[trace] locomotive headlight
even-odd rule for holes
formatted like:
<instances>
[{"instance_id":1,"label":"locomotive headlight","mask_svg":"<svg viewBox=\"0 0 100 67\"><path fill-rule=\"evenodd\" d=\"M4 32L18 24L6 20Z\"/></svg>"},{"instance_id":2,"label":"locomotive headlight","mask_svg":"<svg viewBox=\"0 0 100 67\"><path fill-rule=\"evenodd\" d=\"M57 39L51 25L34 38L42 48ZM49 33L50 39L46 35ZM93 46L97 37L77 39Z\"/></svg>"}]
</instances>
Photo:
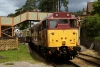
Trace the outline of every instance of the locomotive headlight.
<instances>
[{"instance_id":1,"label":"locomotive headlight","mask_svg":"<svg viewBox=\"0 0 100 67\"><path fill-rule=\"evenodd\" d=\"M66 15L69 16L69 14Z\"/></svg>"},{"instance_id":2,"label":"locomotive headlight","mask_svg":"<svg viewBox=\"0 0 100 67\"><path fill-rule=\"evenodd\" d=\"M73 50L73 47L68 47L69 50Z\"/></svg>"},{"instance_id":3,"label":"locomotive headlight","mask_svg":"<svg viewBox=\"0 0 100 67\"><path fill-rule=\"evenodd\" d=\"M59 51L59 47L57 47L58 52Z\"/></svg>"},{"instance_id":4,"label":"locomotive headlight","mask_svg":"<svg viewBox=\"0 0 100 67\"><path fill-rule=\"evenodd\" d=\"M76 42L76 46L78 46L78 42Z\"/></svg>"},{"instance_id":5,"label":"locomotive headlight","mask_svg":"<svg viewBox=\"0 0 100 67\"><path fill-rule=\"evenodd\" d=\"M49 51L49 55L53 54L51 53L53 52Z\"/></svg>"},{"instance_id":6,"label":"locomotive headlight","mask_svg":"<svg viewBox=\"0 0 100 67\"><path fill-rule=\"evenodd\" d=\"M55 15L58 16L58 14Z\"/></svg>"}]
</instances>

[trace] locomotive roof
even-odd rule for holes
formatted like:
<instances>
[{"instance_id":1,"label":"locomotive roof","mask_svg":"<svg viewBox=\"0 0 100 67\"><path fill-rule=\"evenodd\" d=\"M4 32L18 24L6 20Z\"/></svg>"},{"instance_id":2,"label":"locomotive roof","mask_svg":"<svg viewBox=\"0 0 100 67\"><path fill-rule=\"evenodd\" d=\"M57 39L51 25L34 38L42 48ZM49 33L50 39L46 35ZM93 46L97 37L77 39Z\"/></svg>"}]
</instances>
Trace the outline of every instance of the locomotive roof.
<instances>
[{"instance_id":1,"label":"locomotive roof","mask_svg":"<svg viewBox=\"0 0 100 67\"><path fill-rule=\"evenodd\" d=\"M75 15L73 15L69 12L55 12L49 15L39 22L33 27L35 27L39 26L42 22L43 20L50 19L67 19L65 18L70 19L76 19ZM56 14L60 15L56 17ZM69 14L69 16L66 15ZM64 15L64 16L63 17L63 15Z\"/></svg>"},{"instance_id":2,"label":"locomotive roof","mask_svg":"<svg viewBox=\"0 0 100 67\"><path fill-rule=\"evenodd\" d=\"M75 15L74 15L69 12L55 12L51 14L44 19L44 20L47 19L67 19L65 18L70 19L76 19ZM68 16L67 17L67 15L68 15Z\"/></svg>"}]
</instances>

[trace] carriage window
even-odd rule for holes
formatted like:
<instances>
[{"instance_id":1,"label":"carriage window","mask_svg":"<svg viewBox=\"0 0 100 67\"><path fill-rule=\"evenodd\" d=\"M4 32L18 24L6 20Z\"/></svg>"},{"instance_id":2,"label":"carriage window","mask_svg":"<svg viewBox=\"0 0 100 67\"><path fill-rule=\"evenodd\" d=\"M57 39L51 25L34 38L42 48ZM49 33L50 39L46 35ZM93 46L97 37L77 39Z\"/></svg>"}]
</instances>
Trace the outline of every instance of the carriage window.
<instances>
[{"instance_id":1,"label":"carriage window","mask_svg":"<svg viewBox=\"0 0 100 67\"><path fill-rule=\"evenodd\" d=\"M55 28L57 23L56 20L50 20L50 28Z\"/></svg>"},{"instance_id":2,"label":"carriage window","mask_svg":"<svg viewBox=\"0 0 100 67\"><path fill-rule=\"evenodd\" d=\"M60 24L67 24L68 23L68 19L59 19L58 22Z\"/></svg>"},{"instance_id":3,"label":"carriage window","mask_svg":"<svg viewBox=\"0 0 100 67\"><path fill-rule=\"evenodd\" d=\"M77 27L77 21L74 19L70 19L70 26L73 28Z\"/></svg>"}]
</instances>

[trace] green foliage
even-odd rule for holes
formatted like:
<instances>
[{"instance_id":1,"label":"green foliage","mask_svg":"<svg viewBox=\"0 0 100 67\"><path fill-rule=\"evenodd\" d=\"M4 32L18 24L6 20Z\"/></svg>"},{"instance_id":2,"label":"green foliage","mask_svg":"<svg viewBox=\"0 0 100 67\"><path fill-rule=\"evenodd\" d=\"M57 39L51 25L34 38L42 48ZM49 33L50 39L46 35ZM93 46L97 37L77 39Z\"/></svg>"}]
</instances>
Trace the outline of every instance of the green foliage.
<instances>
[{"instance_id":1,"label":"green foliage","mask_svg":"<svg viewBox=\"0 0 100 67\"><path fill-rule=\"evenodd\" d=\"M39 4L39 8L38 6L39 10L41 10L43 12L51 12L56 11L56 2L58 1L54 0L42 0Z\"/></svg>"},{"instance_id":2,"label":"green foliage","mask_svg":"<svg viewBox=\"0 0 100 67\"><path fill-rule=\"evenodd\" d=\"M60 1L60 7L63 5L65 9L65 11L68 11L68 5L67 7L68 3L68 0L41 0L39 4L38 9L42 11L43 12L53 12L58 11L58 5L59 7L58 1Z\"/></svg>"},{"instance_id":3,"label":"green foliage","mask_svg":"<svg viewBox=\"0 0 100 67\"><path fill-rule=\"evenodd\" d=\"M29 25L29 21L25 21L20 24L18 24L18 27L21 27L18 29L22 30L26 29L30 27Z\"/></svg>"},{"instance_id":4,"label":"green foliage","mask_svg":"<svg viewBox=\"0 0 100 67\"><path fill-rule=\"evenodd\" d=\"M82 15L82 11L79 11L75 12L70 12L76 16L78 16Z\"/></svg>"},{"instance_id":5,"label":"green foliage","mask_svg":"<svg viewBox=\"0 0 100 67\"><path fill-rule=\"evenodd\" d=\"M16 15L12 13L7 15L9 16L7 17L14 17Z\"/></svg>"},{"instance_id":6,"label":"green foliage","mask_svg":"<svg viewBox=\"0 0 100 67\"><path fill-rule=\"evenodd\" d=\"M68 0L62 0L63 5L65 9L65 11L68 11Z\"/></svg>"},{"instance_id":7,"label":"green foliage","mask_svg":"<svg viewBox=\"0 0 100 67\"><path fill-rule=\"evenodd\" d=\"M40 0L27 0L25 4L25 5L22 6L22 7L23 12L30 11L34 11L32 10L37 9L37 4L36 3Z\"/></svg>"},{"instance_id":8,"label":"green foliage","mask_svg":"<svg viewBox=\"0 0 100 67\"><path fill-rule=\"evenodd\" d=\"M92 15L97 14L99 14L100 16L100 1L95 1L93 4L93 9L94 9L91 13Z\"/></svg>"},{"instance_id":9,"label":"green foliage","mask_svg":"<svg viewBox=\"0 0 100 67\"><path fill-rule=\"evenodd\" d=\"M84 18L84 20L82 24L82 28L85 29L87 33L86 32L87 37L91 38L92 39L97 39L100 35L100 16L98 15L94 15L96 16L88 16Z\"/></svg>"}]
</instances>

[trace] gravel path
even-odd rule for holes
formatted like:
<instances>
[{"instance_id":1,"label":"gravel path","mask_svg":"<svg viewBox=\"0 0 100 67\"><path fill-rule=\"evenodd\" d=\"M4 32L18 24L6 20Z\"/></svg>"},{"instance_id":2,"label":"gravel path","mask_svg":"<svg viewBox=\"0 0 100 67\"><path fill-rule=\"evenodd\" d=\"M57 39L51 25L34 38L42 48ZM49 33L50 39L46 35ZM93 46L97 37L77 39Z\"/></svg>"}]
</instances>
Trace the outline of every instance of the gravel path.
<instances>
[{"instance_id":1,"label":"gravel path","mask_svg":"<svg viewBox=\"0 0 100 67\"><path fill-rule=\"evenodd\" d=\"M20 61L22 62L10 62L2 63L1 62L0 67L53 67L53 66L45 64L46 63L40 63L32 64L28 62Z\"/></svg>"}]
</instances>

